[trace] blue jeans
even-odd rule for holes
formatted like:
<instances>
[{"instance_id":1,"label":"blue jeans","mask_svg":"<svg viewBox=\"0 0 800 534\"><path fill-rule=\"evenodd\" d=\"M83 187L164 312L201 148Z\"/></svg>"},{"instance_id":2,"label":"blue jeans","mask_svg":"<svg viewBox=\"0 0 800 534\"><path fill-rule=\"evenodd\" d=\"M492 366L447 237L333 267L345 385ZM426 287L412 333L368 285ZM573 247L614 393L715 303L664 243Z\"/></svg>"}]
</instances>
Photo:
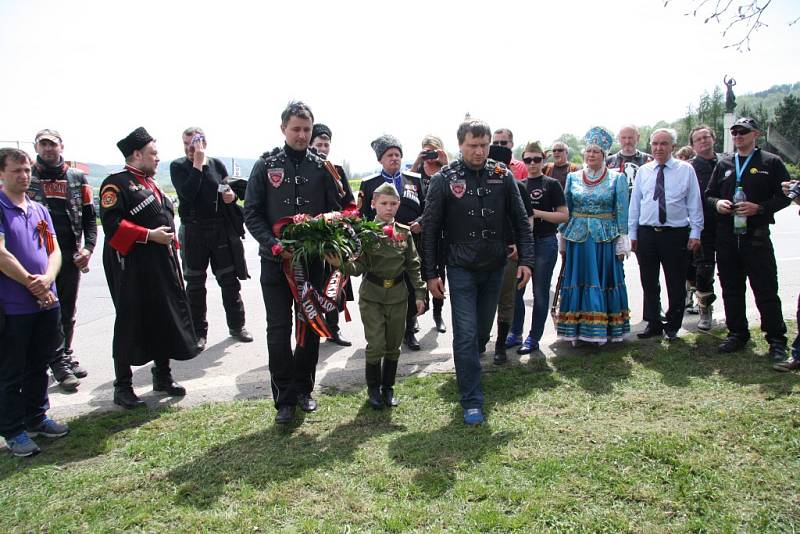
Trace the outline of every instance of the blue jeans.
<instances>
[{"instance_id":1,"label":"blue jeans","mask_svg":"<svg viewBox=\"0 0 800 534\"><path fill-rule=\"evenodd\" d=\"M457 266L448 265L447 270L450 292L453 329L453 349L457 383L459 389L461 406L465 409L482 408L484 399L480 386L481 368L479 353L488 342L497 307L503 272L503 267L492 271L473 271Z\"/></svg>"},{"instance_id":2,"label":"blue jeans","mask_svg":"<svg viewBox=\"0 0 800 534\"><path fill-rule=\"evenodd\" d=\"M36 313L19 315L7 315L5 327L0 336L0 435L7 439L14 437L27 428L35 427L43 421L49 408L47 365L61 341L59 326L60 318L60 310L56 308Z\"/></svg>"},{"instance_id":3,"label":"blue jeans","mask_svg":"<svg viewBox=\"0 0 800 534\"><path fill-rule=\"evenodd\" d=\"M548 313L550 301L550 288L552 275L558 256L558 242L555 234L541 238L535 238L534 244L535 260L532 285L533 289L533 314L530 335L533 340L537 342L541 340ZM524 289L518 290L511 332L521 336L525 315L524 297Z\"/></svg>"}]
</instances>

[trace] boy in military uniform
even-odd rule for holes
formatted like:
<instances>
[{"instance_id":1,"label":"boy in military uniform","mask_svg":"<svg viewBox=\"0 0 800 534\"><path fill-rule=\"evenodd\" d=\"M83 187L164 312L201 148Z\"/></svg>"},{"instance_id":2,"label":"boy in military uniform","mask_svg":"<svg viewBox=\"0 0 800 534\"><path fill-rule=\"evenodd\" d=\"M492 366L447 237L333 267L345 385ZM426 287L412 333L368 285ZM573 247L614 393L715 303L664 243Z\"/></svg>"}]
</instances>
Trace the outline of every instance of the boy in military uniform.
<instances>
[{"instance_id":1,"label":"boy in military uniform","mask_svg":"<svg viewBox=\"0 0 800 534\"><path fill-rule=\"evenodd\" d=\"M401 344L404 336L408 301L404 273L408 275L415 290L417 315L424 312L425 287L420 276L420 260L410 233L410 227L396 222L395 216L400 205L400 198L393 184L385 183L375 188L371 205L376 214L375 220L383 225L383 236L376 248L367 252L355 261L342 264L339 258L331 254L326 256L328 262L335 267L340 267L346 273L352 275L364 274L365 281L359 287L359 307L366 337L366 378L368 389L368 400L371 407L379 410L385 405L392 408L398 404L393 391Z\"/></svg>"}]
</instances>

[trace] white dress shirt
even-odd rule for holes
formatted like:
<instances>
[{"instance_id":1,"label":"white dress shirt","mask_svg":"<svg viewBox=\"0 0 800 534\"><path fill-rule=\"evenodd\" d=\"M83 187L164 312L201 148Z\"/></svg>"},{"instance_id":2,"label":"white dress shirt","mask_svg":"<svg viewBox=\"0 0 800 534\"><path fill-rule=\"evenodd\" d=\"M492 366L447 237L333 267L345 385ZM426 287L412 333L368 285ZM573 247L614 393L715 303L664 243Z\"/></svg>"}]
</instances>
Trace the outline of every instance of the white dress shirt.
<instances>
[{"instance_id":1,"label":"white dress shirt","mask_svg":"<svg viewBox=\"0 0 800 534\"><path fill-rule=\"evenodd\" d=\"M664 167L664 183L666 206L666 223L659 223L659 202L654 198L659 162L651 161L639 168L631 195L628 222L630 240L637 240L638 226L651 226L690 227L690 239L699 239L704 225L704 221L700 189L694 168L689 163L670 157Z\"/></svg>"}]
</instances>

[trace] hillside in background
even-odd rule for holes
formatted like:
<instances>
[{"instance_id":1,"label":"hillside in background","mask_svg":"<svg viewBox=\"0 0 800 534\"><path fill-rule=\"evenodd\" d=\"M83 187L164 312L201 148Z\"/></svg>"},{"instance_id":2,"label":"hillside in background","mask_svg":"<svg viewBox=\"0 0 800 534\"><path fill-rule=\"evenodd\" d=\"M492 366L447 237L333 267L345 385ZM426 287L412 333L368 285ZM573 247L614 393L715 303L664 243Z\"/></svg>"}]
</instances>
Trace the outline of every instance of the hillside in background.
<instances>
[{"instance_id":1,"label":"hillside in background","mask_svg":"<svg viewBox=\"0 0 800 534\"><path fill-rule=\"evenodd\" d=\"M93 163L88 163L90 174L88 178L90 185L97 188L108 175L120 171L123 166L119 164L109 165L105 165ZM160 161L157 171L156 180L163 189L172 190L172 185L170 180L169 167L172 160ZM255 159L235 158L237 164L240 168L242 177L248 177L256 161ZM223 162L230 173L232 172L232 158L212 156Z\"/></svg>"},{"instance_id":2,"label":"hillside in background","mask_svg":"<svg viewBox=\"0 0 800 534\"><path fill-rule=\"evenodd\" d=\"M651 126L647 125L640 126L641 135L640 148L648 151L649 132L658 127L673 127L679 132L679 144L686 144L688 132L697 123L706 122L715 126L718 130L719 146L717 150L721 151L721 118L724 111L724 93L720 87L715 87L711 93L705 92L700 96L698 104L689 104L686 117L671 121L663 120ZM775 85L765 90L750 94L736 95L736 116L753 116L762 123L762 127L766 130L766 125L773 122L776 110L788 95L800 96L800 81L792 84ZM107 175L120 169L121 165L107 165L88 163L90 170L89 180L92 186L97 187ZM164 161L159 164L156 180L166 190L172 190L169 174L169 161ZM570 147L574 159L579 160L582 140L573 134L566 133L561 137ZM236 163L241 168L241 177L248 177L256 160L236 157ZM231 173L232 160L230 156L212 156L222 161ZM368 171L347 172L351 178L362 176ZM781 132L789 137L799 132ZM612 152L619 149L615 142ZM519 146L517 152L523 149Z\"/></svg>"},{"instance_id":3,"label":"hillside in background","mask_svg":"<svg viewBox=\"0 0 800 534\"><path fill-rule=\"evenodd\" d=\"M766 90L751 94L747 94L736 97L737 101L737 112L741 106L750 109L756 109L760 106L763 106L764 110L772 115L777 107L786 96L790 94L800 97L800 82L789 84L776 85Z\"/></svg>"}]
</instances>

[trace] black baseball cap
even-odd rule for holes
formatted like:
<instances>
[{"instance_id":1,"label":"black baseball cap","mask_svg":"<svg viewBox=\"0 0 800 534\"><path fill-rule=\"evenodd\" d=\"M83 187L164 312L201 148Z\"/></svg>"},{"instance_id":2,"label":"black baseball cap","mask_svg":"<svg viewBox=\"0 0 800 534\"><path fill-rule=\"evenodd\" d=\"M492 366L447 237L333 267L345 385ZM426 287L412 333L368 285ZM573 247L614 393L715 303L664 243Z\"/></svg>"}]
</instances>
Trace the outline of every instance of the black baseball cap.
<instances>
[{"instance_id":1,"label":"black baseball cap","mask_svg":"<svg viewBox=\"0 0 800 534\"><path fill-rule=\"evenodd\" d=\"M760 128L757 123L753 118L747 117L742 117L737 120L731 127L731 131L735 128L741 128L745 129L749 131L760 131Z\"/></svg>"}]
</instances>

